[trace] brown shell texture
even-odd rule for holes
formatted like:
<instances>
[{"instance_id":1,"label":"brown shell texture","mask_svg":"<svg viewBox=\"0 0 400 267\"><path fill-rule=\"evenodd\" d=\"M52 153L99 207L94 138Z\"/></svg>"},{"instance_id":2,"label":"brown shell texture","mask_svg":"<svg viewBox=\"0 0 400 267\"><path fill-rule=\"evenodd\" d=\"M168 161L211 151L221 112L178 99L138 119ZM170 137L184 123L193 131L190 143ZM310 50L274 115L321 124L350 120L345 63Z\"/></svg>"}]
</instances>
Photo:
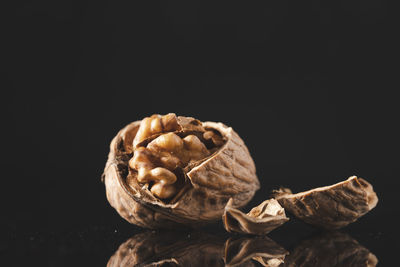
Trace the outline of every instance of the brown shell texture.
<instances>
[{"instance_id":1,"label":"brown shell texture","mask_svg":"<svg viewBox=\"0 0 400 267\"><path fill-rule=\"evenodd\" d=\"M303 241L298 245L294 249L285 260L285 263L280 267L299 267L318 266L331 267L335 266L358 267L373 267L378 264L378 260L376 256L349 236L345 234L337 232L326 232L311 239Z\"/></svg>"},{"instance_id":2,"label":"brown shell texture","mask_svg":"<svg viewBox=\"0 0 400 267\"><path fill-rule=\"evenodd\" d=\"M103 177L106 189L106 195L109 202L126 221L150 229L163 228L173 228L179 225L186 225L192 227L196 227L221 218L228 199L233 198L233 207L237 208L245 205L251 200L259 186L255 165L247 148L243 141L233 129L221 123L209 122L203 122L201 126L216 130L221 133L222 137L226 140L225 144L210 156L185 174L189 180L186 190L175 203L169 204L153 196L149 191L137 186L133 188L125 183L128 172L128 162L132 155L132 144L141 122L135 121L126 126L115 136L110 145L110 150L104 172Z\"/></svg>"},{"instance_id":3,"label":"brown shell texture","mask_svg":"<svg viewBox=\"0 0 400 267\"><path fill-rule=\"evenodd\" d=\"M372 209L377 205L378 198L373 189L372 185L363 179L353 176L342 182L330 186L322 187L296 194L292 194L290 189L280 189L273 194L280 204L289 212L305 222L325 229L339 229L355 221Z\"/></svg>"},{"instance_id":4,"label":"brown shell texture","mask_svg":"<svg viewBox=\"0 0 400 267\"><path fill-rule=\"evenodd\" d=\"M225 229L229 232L235 232L247 234L263 235L268 233L283 224L289 220L289 218L287 218L284 210L279 203L279 202L274 199L270 199L263 202L258 206L253 208L250 212L246 214L237 209L232 207L233 200L231 198L227 204L222 218Z\"/></svg>"},{"instance_id":5,"label":"brown shell texture","mask_svg":"<svg viewBox=\"0 0 400 267\"><path fill-rule=\"evenodd\" d=\"M281 263L283 263L286 255L289 254L285 249L281 247L272 240L265 236L263 237L256 237L252 238L244 237L236 239L232 238L228 239L225 244L225 254L224 258L225 260L226 266L249 266L243 264L250 264L251 260L258 261L261 265L266 266L273 267L280 266Z\"/></svg>"}]
</instances>

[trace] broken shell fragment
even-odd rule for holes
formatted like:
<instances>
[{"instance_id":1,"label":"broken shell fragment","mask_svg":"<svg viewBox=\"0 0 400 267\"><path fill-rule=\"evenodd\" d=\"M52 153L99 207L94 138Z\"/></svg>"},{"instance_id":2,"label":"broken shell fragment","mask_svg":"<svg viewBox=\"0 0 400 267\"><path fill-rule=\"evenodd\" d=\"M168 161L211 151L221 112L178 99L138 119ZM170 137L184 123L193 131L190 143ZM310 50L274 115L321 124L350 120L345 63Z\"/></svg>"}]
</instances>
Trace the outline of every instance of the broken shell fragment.
<instances>
[{"instance_id":1,"label":"broken shell fragment","mask_svg":"<svg viewBox=\"0 0 400 267\"><path fill-rule=\"evenodd\" d=\"M292 194L290 190L285 188L276 191L272 194L280 204L288 211L305 222L325 229L339 229L355 221L372 209L377 205L378 198L373 189L372 185L363 179L352 176L346 180L330 186L326 186L295 194Z\"/></svg>"},{"instance_id":2,"label":"broken shell fragment","mask_svg":"<svg viewBox=\"0 0 400 267\"><path fill-rule=\"evenodd\" d=\"M283 263L286 255L289 254L285 249L281 247L272 240L265 236L261 237L254 237L250 238L246 237L238 238L239 239L232 238L228 239L225 244L225 252L224 259L226 266L248 266L251 260L258 261L261 265L271 267L276 267Z\"/></svg>"},{"instance_id":3,"label":"broken shell fragment","mask_svg":"<svg viewBox=\"0 0 400 267\"><path fill-rule=\"evenodd\" d=\"M258 206L253 208L250 212L246 214L237 209L233 208L232 205L233 200L231 198L227 204L223 216L223 222L225 229L229 232L235 232L247 234L263 235L270 232L281 225L289 220L286 216L284 209L281 206L275 199L270 199L263 202Z\"/></svg>"},{"instance_id":4,"label":"broken shell fragment","mask_svg":"<svg viewBox=\"0 0 400 267\"><path fill-rule=\"evenodd\" d=\"M325 267L342 266L375 267L378 263L378 260L376 256L348 235L338 232L326 232L322 234L310 239L303 241L298 245L296 247L285 260L285 263L280 267L295 267L318 266L327 266Z\"/></svg>"}]
</instances>

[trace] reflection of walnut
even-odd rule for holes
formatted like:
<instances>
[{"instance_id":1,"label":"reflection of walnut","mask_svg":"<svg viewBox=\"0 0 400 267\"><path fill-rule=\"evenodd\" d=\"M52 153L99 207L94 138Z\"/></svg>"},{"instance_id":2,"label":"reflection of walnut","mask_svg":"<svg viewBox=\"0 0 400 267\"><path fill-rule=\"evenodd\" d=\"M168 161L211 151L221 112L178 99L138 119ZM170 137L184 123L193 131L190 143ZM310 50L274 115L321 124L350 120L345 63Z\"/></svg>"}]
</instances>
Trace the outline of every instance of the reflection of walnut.
<instances>
[{"instance_id":1,"label":"reflection of walnut","mask_svg":"<svg viewBox=\"0 0 400 267\"><path fill-rule=\"evenodd\" d=\"M229 198L233 198L233 207L243 207L253 196L259 185L255 170L255 165L245 145L238 135L230 128L221 123L207 122L201 122L193 118L177 116L171 113L163 116L155 115L130 124L120 131L111 143L109 158L105 168L104 177L109 202L127 221L149 228L172 227L178 223L194 226L219 219Z\"/></svg>"},{"instance_id":2,"label":"reflection of walnut","mask_svg":"<svg viewBox=\"0 0 400 267\"><path fill-rule=\"evenodd\" d=\"M117 251L110 258L106 267L135 266L225 266L227 267L232 266L254 266L252 260L260 262L264 266L276 267L280 266L288 252L266 236L262 237L253 237L229 238L226 242L222 236L196 231L188 233L184 231L156 231L146 231L135 235L120 245Z\"/></svg>"},{"instance_id":3,"label":"reflection of walnut","mask_svg":"<svg viewBox=\"0 0 400 267\"><path fill-rule=\"evenodd\" d=\"M224 254L224 239L219 236L210 234L203 232L193 232L188 236L186 232L163 231L146 231L135 235L120 245L117 251L110 258L106 267L141 266L194 266L198 267L211 266L225 266L223 258Z\"/></svg>"}]
</instances>

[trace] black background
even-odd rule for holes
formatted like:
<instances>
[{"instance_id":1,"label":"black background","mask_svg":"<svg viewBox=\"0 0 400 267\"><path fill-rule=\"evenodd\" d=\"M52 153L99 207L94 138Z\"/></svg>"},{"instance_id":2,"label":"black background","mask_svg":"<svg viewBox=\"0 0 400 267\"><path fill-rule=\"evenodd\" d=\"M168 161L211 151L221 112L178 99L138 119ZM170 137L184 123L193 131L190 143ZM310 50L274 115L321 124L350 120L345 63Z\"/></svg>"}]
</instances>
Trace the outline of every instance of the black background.
<instances>
[{"instance_id":1,"label":"black background","mask_svg":"<svg viewBox=\"0 0 400 267\"><path fill-rule=\"evenodd\" d=\"M0 251L17 267L26 263L59 266L70 264L105 265L120 243L141 230L124 222L107 202L104 187L100 180L112 137L129 122L157 113L171 112L204 120L220 121L234 128L245 141L255 161L262 186L248 208L267 198L271 190L282 185L292 188L295 192L338 182L352 175L363 177L373 184L380 199L377 208L344 230L375 254L383 266L394 258L392 243L396 238L399 160L397 126L399 122L398 98L394 91L398 88L394 56L396 31L389 15L390 8L385 1L370 0L366 1L337 1L330 3L307 1L220 2L208 4L194 2L76 1L19 2L3 8L2 51L3 94L2 145L1 222L3 235ZM293 220L270 235L288 248L316 230ZM218 224L212 231L223 230Z\"/></svg>"}]
</instances>

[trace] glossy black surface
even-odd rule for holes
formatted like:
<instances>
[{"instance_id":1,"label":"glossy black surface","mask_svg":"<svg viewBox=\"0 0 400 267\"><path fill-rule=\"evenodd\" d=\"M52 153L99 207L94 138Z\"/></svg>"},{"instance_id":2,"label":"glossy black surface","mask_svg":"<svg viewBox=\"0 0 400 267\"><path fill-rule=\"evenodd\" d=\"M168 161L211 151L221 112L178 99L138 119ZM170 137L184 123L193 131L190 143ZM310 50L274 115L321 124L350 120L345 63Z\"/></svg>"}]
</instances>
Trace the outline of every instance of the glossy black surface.
<instances>
[{"instance_id":1,"label":"glossy black surface","mask_svg":"<svg viewBox=\"0 0 400 267\"><path fill-rule=\"evenodd\" d=\"M230 234L226 233L220 225L209 227L194 231L151 231L137 228L133 226L94 226L83 228L74 227L62 233L55 233L33 232L27 233L15 232L1 237L1 248L2 262L10 266L72 266L105 266L122 244L139 236L147 243L140 249L132 250L133 255L128 255L129 257L142 258L143 262L147 264L171 257L171 253L175 253L176 259L176 250L184 251L184 253L198 253L199 247L219 248L221 253L213 256L217 264L226 263L225 244L228 239L257 239L258 237ZM349 262L360 257L354 251L354 243L363 250L373 254L379 262L378 266L386 266L396 262L396 256L395 237L390 234L386 234L384 229L374 231L372 226L370 231L360 231L358 224L338 232L351 241L346 249L346 243L339 242L335 245L334 240L329 238L330 233L315 230L299 222L293 221L268 235L274 245L265 247L264 252L269 253L276 251L276 247L289 251L282 266L289 263L295 255L298 261L305 261L298 254L303 251L307 256L310 248L317 239L320 244L331 242L326 248L314 251L312 255L317 258L344 258ZM202 266L198 258L194 257L191 263L194 266ZM345 260L343 265L322 265L325 266L368 266L363 264L347 265ZM163 244L167 244L170 249L163 252ZM155 236L159 238L155 243L150 240ZM158 260L153 260L148 255L152 255ZM238 250L232 249L231 254ZM151 254L152 250L159 252ZM367 219L361 223L368 223ZM254 260L252 264L259 264ZM321 243L321 238L326 238ZM305 248L303 242L307 242ZM256 251L260 253L260 248ZM304 266L314 266L309 264ZM248 254L252 253L251 249Z\"/></svg>"},{"instance_id":2,"label":"glossy black surface","mask_svg":"<svg viewBox=\"0 0 400 267\"><path fill-rule=\"evenodd\" d=\"M3 16L1 73L6 75L1 81L2 95L2 119L0 245L1 260L8 266L104 266L122 243L143 230L124 222L106 201L104 186L100 180L112 137L126 124L152 114L173 112L203 120L221 121L233 127L245 141L256 163L261 188L247 207L247 211L268 197L271 190L283 185L297 192L342 181L352 175L357 175L371 182L380 199L377 207L358 221L342 230L379 258L379 266L393 266L397 263L399 163L399 102L396 93L398 85L394 56L397 52L396 33L388 2L371 0L359 2L349 1L326 3L311 1L265 1L258 3L211 3L176 2L48 1L8 1L2 9ZM291 253L299 243L317 234L313 228L293 219L268 236ZM228 238L221 225L217 224L202 231Z\"/></svg>"}]
</instances>

